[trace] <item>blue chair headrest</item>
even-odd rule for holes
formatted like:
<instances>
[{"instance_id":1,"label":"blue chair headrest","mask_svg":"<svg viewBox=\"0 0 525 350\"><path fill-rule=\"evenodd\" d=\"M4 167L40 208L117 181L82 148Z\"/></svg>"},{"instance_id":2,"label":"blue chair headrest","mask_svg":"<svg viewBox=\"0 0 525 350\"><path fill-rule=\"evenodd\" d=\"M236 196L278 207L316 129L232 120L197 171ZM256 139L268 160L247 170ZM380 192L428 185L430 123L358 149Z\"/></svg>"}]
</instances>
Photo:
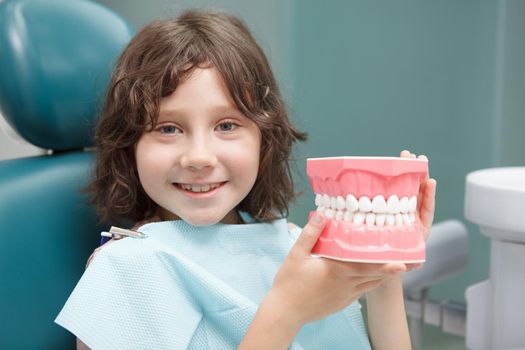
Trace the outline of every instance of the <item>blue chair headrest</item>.
<instances>
[{"instance_id":1,"label":"blue chair headrest","mask_svg":"<svg viewBox=\"0 0 525 350\"><path fill-rule=\"evenodd\" d=\"M118 55L134 34L134 30L122 17L96 3L82 0L7 0L0 3L0 111L13 128L24 138L31 143L42 148L61 151L84 148L92 145L93 127L97 112L97 108L101 106L112 67Z\"/></svg>"}]
</instances>

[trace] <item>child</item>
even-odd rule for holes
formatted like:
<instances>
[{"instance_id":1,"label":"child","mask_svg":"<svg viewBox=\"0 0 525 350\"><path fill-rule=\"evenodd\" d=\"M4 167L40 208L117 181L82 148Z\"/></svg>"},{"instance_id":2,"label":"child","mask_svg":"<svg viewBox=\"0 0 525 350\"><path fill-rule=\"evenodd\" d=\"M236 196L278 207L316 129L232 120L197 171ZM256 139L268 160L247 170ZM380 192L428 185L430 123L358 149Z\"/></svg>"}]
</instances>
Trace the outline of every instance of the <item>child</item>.
<instances>
[{"instance_id":1,"label":"child","mask_svg":"<svg viewBox=\"0 0 525 350\"><path fill-rule=\"evenodd\" d=\"M315 214L296 239L292 236L284 218L294 194L288 160L293 142L307 138L291 124L266 57L243 24L233 16L188 10L178 18L153 22L141 30L124 51L115 68L102 115L97 128L97 160L94 180L89 188L103 220L127 219L138 223L134 228L146 237L115 240L100 249L55 321L79 337L78 348L107 349L285 349L370 349L357 298L367 292L370 341L374 349L409 349L410 345L404 309L400 274L412 267L401 264L377 264L347 263L309 256L323 226L324 218ZM421 220L429 231L433 219L435 181L430 179L422 187ZM401 156L416 157L405 150Z\"/></svg>"}]
</instances>

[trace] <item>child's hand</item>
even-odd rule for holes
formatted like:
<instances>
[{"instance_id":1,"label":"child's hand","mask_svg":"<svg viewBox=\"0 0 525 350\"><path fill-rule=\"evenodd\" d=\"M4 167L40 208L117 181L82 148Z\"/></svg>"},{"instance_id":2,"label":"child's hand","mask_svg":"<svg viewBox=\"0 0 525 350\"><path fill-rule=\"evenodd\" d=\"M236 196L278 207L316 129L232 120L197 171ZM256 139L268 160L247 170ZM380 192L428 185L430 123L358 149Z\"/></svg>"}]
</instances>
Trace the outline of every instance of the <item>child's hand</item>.
<instances>
[{"instance_id":1,"label":"child's hand","mask_svg":"<svg viewBox=\"0 0 525 350\"><path fill-rule=\"evenodd\" d=\"M418 210L421 222L425 229L424 234L424 238L426 242L433 222L434 217L435 205L435 196L437 183L435 179L430 178L427 176L426 180L421 183L419 191L417 203L418 203ZM400 157L409 158L416 158L416 156L416 155L407 150L401 151ZM417 157L417 158L422 159L427 159L426 155L421 155Z\"/></svg>"},{"instance_id":2,"label":"child's hand","mask_svg":"<svg viewBox=\"0 0 525 350\"><path fill-rule=\"evenodd\" d=\"M421 183L417 201L420 220L424 228L423 236L425 241L428 239L434 216L435 206L435 196L437 183L435 179L430 178L427 176L426 180ZM416 158L416 157L416 155L407 150L403 150L400 155L400 157L411 158ZM409 264L407 266L409 270L416 268L421 268L423 264ZM424 154L417 157L417 158L424 159L428 159Z\"/></svg>"},{"instance_id":3,"label":"child's hand","mask_svg":"<svg viewBox=\"0 0 525 350\"><path fill-rule=\"evenodd\" d=\"M364 293L378 286L385 280L407 270L403 263L377 264L355 263L338 261L324 258L315 258L309 255L324 226L324 218L316 213L305 227L276 275L273 286L267 296L267 305L272 305L293 324L299 326L325 317L344 308L357 299Z\"/></svg>"}]
</instances>

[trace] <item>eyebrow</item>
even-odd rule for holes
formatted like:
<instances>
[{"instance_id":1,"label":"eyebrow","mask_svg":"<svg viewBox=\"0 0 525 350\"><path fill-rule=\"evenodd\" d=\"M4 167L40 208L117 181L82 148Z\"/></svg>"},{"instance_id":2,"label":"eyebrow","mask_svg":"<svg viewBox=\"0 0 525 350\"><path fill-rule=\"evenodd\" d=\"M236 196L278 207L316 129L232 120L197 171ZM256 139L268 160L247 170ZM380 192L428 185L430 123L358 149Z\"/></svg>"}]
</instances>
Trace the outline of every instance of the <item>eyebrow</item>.
<instances>
[{"instance_id":1,"label":"eyebrow","mask_svg":"<svg viewBox=\"0 0 525 350\"><path fill-rule=\"evenodd\" d=\"M218 106L213 108L212 109L212 113L233 113L243 115L241 111L239 111L236 107L228 106ZM181 111L176 109L165 109L159 111L159 116L178 116L176 115L185 114Z\"/></svg>"}]
</instances>

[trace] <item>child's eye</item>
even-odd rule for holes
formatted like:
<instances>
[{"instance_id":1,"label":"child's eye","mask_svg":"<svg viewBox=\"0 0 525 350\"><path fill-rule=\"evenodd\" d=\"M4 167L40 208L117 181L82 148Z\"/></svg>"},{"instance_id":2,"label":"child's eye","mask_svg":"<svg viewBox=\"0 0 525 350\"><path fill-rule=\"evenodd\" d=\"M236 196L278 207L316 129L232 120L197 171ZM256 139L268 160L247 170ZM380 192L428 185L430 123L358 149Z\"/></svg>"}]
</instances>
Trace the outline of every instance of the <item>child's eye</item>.
<instances>
[{"instance_id":1,"label":"child's eye","mask_svg":"<svg viewBox=\"0 0 525 350\"><path fill-rule=\"evenodd\" d=\"M222 132L230 132L234 130L237 126L236 124L230 121L224 121L226 122L221 122L218 126L218 130Z\"/></svg>"},{"instance_id":2,"label":"child's eye","mask_svg":"<svg viewBox=\"0 0 525 350\"><path fill-rule=\"evenodd\" d=\"M180 133L180 129L174 125L162 125L164 126L159 126L156 130L163 134L169 134Z\"/></svg>"}]
</instances>

